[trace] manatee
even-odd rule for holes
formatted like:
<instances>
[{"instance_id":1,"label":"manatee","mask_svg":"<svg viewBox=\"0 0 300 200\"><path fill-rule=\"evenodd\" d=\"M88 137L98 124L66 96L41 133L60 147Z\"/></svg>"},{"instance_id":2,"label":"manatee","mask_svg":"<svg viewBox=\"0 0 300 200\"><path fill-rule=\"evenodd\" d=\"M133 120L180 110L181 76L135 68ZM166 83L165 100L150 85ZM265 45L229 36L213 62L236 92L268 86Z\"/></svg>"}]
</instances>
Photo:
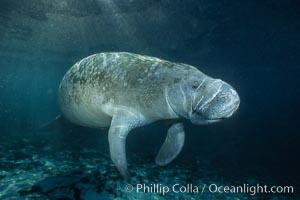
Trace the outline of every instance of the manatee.
<instances>
[{"instance_id":1,"label":"manatee","mask_svg":"<svg viewBox=\"0 0 300 200\"><path fill-rule=\"evenodd\" d=\"M81 60L73 65L64 76L59 87L59 104L64 118L77 125L88 127L109 127L108 136L110 155L113 162L123 177L129 178L126 156L125 140L131 130L159 120L169 120L173 122L167 133L166 138L160 149L155 161L157 165L165 165L171 162L180 152L184 144L185 134L183 123L184 118L189 120L194 124L199 125L212 123L231 116L238 109L240 101L238 94L229 84L219 79L215 79L206 75L194 67L186 64L176 63L153 57L124 52L106 52L92 55Z\"/></svg>"}]
</instances>

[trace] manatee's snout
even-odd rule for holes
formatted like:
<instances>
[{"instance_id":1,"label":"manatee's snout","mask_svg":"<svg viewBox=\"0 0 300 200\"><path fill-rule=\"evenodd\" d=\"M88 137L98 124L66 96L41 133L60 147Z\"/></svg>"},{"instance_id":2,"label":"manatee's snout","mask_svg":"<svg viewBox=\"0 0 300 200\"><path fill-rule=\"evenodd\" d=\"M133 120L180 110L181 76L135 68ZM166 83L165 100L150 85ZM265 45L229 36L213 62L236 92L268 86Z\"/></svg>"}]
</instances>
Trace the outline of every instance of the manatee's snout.
<instances>
[{"instance_id":1,"label":"manatee's snout","mask_svg":"<svg viewBox=\"0 0 300 200\"><path fill-rule=\"evenodd\" d=\"M215 120L230 117L238 108L240 103L240 99L236 91L228 84L222 81L221 84L222 84L218 90L218 91L215 96L211 101L209 104L203 111L204 114L207 118Z\"/></svg>"},{"instance_id":2,"label":"manatee's snout","mask_svg":"<svg viewBox=\"0 0 300 200\"><path fill-rule=\"evenodd\" d=\"M195 92L192 105L192 112L190 112L189 117L192 123L202 125L200 124L204 124L216 122L221 120L221 119L230 117L238 108L240 103L240 99L236 91L227 83L219 79L207 79L201 83Z\"/></svg>"}]
</instances>

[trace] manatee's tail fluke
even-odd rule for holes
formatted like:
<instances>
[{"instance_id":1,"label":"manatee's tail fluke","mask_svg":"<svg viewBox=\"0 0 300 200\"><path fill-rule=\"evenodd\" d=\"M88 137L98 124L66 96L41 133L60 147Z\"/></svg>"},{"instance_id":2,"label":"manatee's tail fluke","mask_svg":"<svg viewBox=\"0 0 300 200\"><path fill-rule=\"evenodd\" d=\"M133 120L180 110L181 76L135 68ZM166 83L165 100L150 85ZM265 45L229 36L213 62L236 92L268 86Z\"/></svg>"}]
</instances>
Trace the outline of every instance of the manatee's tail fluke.
<instances>
[{"instance_id":1,"label":"manatee's tail fluke","mask_svg":"<svg viewBox=\"0 0 300 200\"><path fill-rule=\"evenodd\" d=\"M60 130L66 127L73 128L71 127L77 126L73 124L65 119L60 115L58 115L55 119L50 122L47 123L41 126L36 130L38 131L45 132L57 130Z\"/></svg>"}]
</instances>

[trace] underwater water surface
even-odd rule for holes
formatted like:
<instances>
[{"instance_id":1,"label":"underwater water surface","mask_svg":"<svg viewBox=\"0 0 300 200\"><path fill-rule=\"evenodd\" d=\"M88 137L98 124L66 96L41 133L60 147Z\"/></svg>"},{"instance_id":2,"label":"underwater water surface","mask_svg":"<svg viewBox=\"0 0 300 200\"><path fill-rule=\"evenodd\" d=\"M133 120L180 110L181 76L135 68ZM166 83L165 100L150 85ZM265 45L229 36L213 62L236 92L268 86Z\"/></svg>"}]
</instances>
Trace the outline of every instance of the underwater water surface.
<instances>
[{"instance_id":1,"label":"underwater water surface","mask_svg":"<svg viewBox=\"0 0 300 200\"><path fill-rule=\"evenodd\" d=\"M300 162L299 158L300 90L300 3L295 0L238 1L210 0L148 0L142 1L129 0L0 0L0 199L82 199L86 200L111 199L274 199L300 199ZM164 140L170 124L162 121L138 128L127 136L126 149L130 179L125 181L111 161L107 136L108 128L102 129L85 128L68 124L57 124L49 129L41 129L61 113L57 101L58 87L65 73L76 62L90 55L103 52L129 52L157 57L178 63L185 63L196 67L209 76L221 79L231 84L239 94L241 103L238 110L233 116L218 123L198 127L185 119L185 143L182 151L174 161L165 166L156 166L155 158ZM241 186L245 188L244 192L230 192L214 191L216 186ZM278 192L257 192L253 187L258 186L279 186ZM290 186L294 189L288 193L282 190L286 186ZM144 189L138 189L142 185Z\"/></svg>"}]
</instances>

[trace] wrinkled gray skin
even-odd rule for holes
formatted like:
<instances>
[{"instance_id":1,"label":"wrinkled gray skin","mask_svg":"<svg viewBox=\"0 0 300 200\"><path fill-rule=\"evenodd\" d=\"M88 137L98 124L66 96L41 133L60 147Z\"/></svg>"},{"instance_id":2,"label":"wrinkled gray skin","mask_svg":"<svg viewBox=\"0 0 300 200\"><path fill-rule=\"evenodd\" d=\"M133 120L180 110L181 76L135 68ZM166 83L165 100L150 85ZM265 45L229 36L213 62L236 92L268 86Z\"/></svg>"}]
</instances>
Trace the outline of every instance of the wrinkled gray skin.
<instances>
[{"instance_id":1,"label":"wrinkled gray skin","mask_svg":"<svg viewBox=\"0 0 300 200\"><path fill-rule=\"evenodd\" d=\"M121 52L117 53L101 53L90 56L76 63L65 75L59 87L59 101L64 117L76 124L89 127L110 127L108 137L111 159L123 177L128 178L125 144L126 137L132 129L163 119L177 119L169 129L165 140L155 160L158 165L165 165L171 162L180 152L183 146L185 135L183 125L178 119L186 118L195 124L205 124L215 122L231 116L237 109L240 102L238 94L230 85L219 79L214 79L204 74L194 67L185 64L175 63L152 57L129 53Z\"/></svg>"}]
</instances>

